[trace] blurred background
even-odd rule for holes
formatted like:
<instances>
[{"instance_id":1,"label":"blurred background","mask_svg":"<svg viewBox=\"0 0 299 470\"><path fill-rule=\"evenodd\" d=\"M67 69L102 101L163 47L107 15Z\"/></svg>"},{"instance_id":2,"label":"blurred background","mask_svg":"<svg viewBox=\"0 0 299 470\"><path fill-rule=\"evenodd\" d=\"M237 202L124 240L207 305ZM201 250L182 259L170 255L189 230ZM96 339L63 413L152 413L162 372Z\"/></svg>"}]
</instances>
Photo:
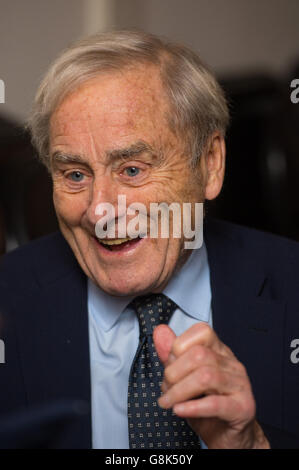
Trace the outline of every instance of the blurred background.
<instances>
[{"instance_id":1,"label":"blurred background","mask_svg":"<svg viewBox=\"0 0 299 470\"><path fill-rule=\"evenodd\" d=\"M57 229L51 194L51 180L47 172L38 162L29 137L23 129L37 86L48 66L61 50L83 35L113 28L136 28L163 35L192 47L213 69L224 88L229 101L232 119L227 138L227 166L224 188L219 198L208 206L208 212L221 218L299 240L299 106L290 101L292 79L299 78L299 0L18 0L0 0L0 79L5 83L5 103L0 104L0 255L28 241Z\"/></svg>"}]
</instances>

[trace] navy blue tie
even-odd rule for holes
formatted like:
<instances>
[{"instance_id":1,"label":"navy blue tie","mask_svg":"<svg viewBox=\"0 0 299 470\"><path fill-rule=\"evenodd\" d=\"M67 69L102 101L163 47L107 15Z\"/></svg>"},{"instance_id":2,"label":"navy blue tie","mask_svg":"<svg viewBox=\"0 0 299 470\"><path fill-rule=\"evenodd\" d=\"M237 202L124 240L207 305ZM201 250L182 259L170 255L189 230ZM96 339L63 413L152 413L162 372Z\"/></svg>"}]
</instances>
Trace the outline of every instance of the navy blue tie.
<instances>
[{"instance_id":1,"label":"navy blue tie","mask_svg":"<svg viewBox=\"0 0 299 470\"><path fill-rule=\"evenodd\" d=\"M162 323L167 324L172 314L178 306L163 294L150 294L135 298L129 306L135 310L139 323L140 335L138 348L130 372L128 394L128 419L130 448L160 449L200 448L199 438L182 418L175 416L171 409L165 410L159 407L157 401L161 393L160 389L163 378L163 368L155 349L152 336L154 327Z\"/></svg>"}]
</instances>

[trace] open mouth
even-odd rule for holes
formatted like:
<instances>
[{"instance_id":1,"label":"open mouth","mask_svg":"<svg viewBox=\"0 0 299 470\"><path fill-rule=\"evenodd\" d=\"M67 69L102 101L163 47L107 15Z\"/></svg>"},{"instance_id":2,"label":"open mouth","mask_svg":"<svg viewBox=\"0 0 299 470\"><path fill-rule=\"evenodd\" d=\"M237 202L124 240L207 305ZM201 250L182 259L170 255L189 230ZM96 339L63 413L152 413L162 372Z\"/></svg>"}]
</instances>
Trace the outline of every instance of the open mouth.
<instances>
[{"instance_id":1,"label":"open mouth","mask_svg":"<svg viewBox=\"0 0 299 470\"><path fill-rule=\"evenodd\" d=\"M120 251L124 249L132 246L138 243L141 239L140 237L133 238L127 237L128 238L112 239L98 239L97 237L97 240L106 250L111 251Z\"/></svg>"}]
</instances>

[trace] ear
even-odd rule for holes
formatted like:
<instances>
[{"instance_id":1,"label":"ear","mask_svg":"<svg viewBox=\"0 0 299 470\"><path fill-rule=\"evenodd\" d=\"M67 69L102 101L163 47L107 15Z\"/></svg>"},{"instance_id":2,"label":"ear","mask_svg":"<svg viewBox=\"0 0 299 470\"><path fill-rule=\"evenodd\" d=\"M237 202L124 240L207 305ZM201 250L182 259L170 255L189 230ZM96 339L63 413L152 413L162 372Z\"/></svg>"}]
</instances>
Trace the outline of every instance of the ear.
<instances>
[{"instance_id":1,"label":"ear","mask_svg":"<svg viewBox=\"0 0 299 470\"><path fill-rule=\"evenodd\" d=\"M221 190L223 184L225 169L225 154L226 154L224 138L220 132L215 132L210 138L206 149L202 156L200 163L201 165L201 174L204 175L205 187L205 199L211 200L217 197Z\"/></svg>"}]
</instances>

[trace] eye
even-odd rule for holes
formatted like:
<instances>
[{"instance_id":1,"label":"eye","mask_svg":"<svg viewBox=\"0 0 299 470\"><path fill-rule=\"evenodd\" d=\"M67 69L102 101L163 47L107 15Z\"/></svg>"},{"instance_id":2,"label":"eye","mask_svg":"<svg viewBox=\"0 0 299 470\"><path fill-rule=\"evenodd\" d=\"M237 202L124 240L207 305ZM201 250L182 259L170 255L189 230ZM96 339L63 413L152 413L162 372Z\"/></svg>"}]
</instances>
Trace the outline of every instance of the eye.
<instances>
[{"instance_id":1,"label":"eye","mask_svg":"<svg viewBox=\"0 0 299 470\"><path fill-rule=\"evenodd\" d=\"M126 172L128 176L133 177L138 175L140 171L139 168L132 166L134 167L129 167L125 169L125 173Z\"/></svg>"},{"instance_id":2,"label":"eye","mask_svg":"<svg viewBox=\"0 0 299 470\"><path fill-rule=\"evenodd\" d=\"M77 170L78 171L74 171L69 174L68 177L70 179L74 182L81 182L83 180L84 176L85 175L81 172Z\"/></svg>"}]
</instances>

